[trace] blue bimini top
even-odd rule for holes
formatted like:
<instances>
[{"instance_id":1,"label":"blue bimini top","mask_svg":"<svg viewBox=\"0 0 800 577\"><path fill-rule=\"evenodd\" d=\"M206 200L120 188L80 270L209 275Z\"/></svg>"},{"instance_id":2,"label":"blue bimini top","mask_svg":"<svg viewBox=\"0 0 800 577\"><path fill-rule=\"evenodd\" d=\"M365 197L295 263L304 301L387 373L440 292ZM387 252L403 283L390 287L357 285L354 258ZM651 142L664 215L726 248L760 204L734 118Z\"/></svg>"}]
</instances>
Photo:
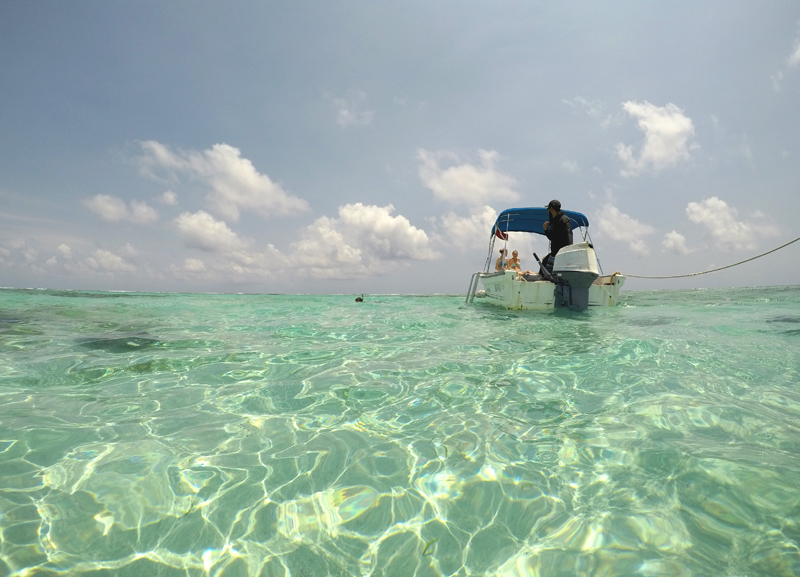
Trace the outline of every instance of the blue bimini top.
<instances>
[{"instance_id":1,"label":"blue bimini top","mask_svg":"<svg viewBox=\"0 0 800 577\"><path fill-rule=\"evenodd\" d=\"M543 223L549 221L549 215L546 207L529 207L527 208L515 208L504 210L498 217L491 230L491 235L494 235L498 229L503 232L525 232L545 235L543 227ZM584 227L588 228L589 224L587 217L581 213L563 210L563 213L570 218L573 229L580 227Z\"/></svg>"}]
</instances>

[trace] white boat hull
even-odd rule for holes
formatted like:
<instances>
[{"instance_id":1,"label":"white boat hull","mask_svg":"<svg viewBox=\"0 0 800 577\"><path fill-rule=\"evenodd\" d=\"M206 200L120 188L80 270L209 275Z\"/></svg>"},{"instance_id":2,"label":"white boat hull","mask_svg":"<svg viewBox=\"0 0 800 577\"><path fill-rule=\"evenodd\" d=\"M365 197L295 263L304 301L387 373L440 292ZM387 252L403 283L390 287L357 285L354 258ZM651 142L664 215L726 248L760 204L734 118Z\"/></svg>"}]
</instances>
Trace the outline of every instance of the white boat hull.
<instances>
[{"instance_id":1,"label":"white boat hull","mask_svg":"<svg viewBox=\"0 0 800 577\"><path fill-rule=\"evenodd\" d=\"M484 289L486 302L512 310L548 310L556 307L556 285L552 282L540 280L532 281L527 281L519 277L515 271L504 271L495 273L481 273L479 279ZM613 306L617 304L619 293L626 279L621 273L598 278L589 288L588 306Z\"/></svg>"}]
</instances>

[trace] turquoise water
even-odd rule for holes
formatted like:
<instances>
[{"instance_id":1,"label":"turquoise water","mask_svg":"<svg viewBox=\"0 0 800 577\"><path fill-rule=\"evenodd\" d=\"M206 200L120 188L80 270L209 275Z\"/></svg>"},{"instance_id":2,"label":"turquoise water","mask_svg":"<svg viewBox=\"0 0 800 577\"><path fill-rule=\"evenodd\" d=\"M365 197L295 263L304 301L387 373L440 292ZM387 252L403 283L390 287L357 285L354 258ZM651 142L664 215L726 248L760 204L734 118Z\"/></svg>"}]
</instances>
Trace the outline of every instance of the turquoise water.
<instances>
[{"instance_id":1,"label":"turquoise water","mask_svg":"<svg viewBox=\"0 0 800 577\"><path fill-rule=\"evenodd\" d=\"M620 307L584 312L507 312L482 304L464 306L462 296L369 296L358 305L351 296L174 295L0 290L0 575L439 576L800 576L800 287L767 288L624 293Z\"/></svg>"}]
</instances>

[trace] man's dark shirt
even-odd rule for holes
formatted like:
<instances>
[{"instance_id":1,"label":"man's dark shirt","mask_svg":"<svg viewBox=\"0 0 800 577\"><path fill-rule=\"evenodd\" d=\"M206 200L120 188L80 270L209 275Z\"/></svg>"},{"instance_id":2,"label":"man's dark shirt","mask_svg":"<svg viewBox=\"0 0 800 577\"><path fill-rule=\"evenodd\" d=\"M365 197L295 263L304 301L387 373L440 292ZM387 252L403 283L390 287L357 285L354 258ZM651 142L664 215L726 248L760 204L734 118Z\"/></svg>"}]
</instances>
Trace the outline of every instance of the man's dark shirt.
<instances>
[{"instance_id":1,"label":"man's dark shirt","mask_svg":"<svg viewBox=\"0 0 800 577\"><path fill-rule=\"evenodd\" d=\"M573 237L570 219L563 212L559 211L555 216L549 219L549 225L545 233L549 240L550 238L551 248L550 254L554 257L562 247L573 244Z\"/></svg>"}]
</instances>

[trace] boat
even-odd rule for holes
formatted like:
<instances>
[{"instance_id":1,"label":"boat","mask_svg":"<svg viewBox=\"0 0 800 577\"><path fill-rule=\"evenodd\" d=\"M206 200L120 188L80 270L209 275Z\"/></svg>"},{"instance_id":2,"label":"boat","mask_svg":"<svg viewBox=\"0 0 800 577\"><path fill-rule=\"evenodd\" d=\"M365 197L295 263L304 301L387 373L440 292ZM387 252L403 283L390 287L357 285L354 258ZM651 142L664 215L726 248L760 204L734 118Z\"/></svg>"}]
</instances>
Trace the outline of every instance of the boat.
<instances>
[{"instance_id":1,"label":"boat","mask_svg":"<svg viewBox=\"0 0 800 577\"><path fill-rule=\"evenodd\" d=\"M520 232L544 235L543 223L549 220L547 209L542 207L508 209L500 213L491 230L488 256L484 270L476 272L472 276L465 301L470 305L479 294L486 303L512 310L547 310L557 308L568 308L582 310L599 306L613 306L617 304L620 290L626 281L625 276L619 273L603 276L592 241L588 233L589 221L585 215L572 211L562 211L572 222L573 235L580 234L583 241L561 248L555 256L552 272L548 271L534 252L533 256L539 264L539 272L535 274L522 274L514 270L490 271L496 239L507 241L509 232ZM479 283L483 285L483 291L478 290Z\"/></svg>"}]
</instances>

